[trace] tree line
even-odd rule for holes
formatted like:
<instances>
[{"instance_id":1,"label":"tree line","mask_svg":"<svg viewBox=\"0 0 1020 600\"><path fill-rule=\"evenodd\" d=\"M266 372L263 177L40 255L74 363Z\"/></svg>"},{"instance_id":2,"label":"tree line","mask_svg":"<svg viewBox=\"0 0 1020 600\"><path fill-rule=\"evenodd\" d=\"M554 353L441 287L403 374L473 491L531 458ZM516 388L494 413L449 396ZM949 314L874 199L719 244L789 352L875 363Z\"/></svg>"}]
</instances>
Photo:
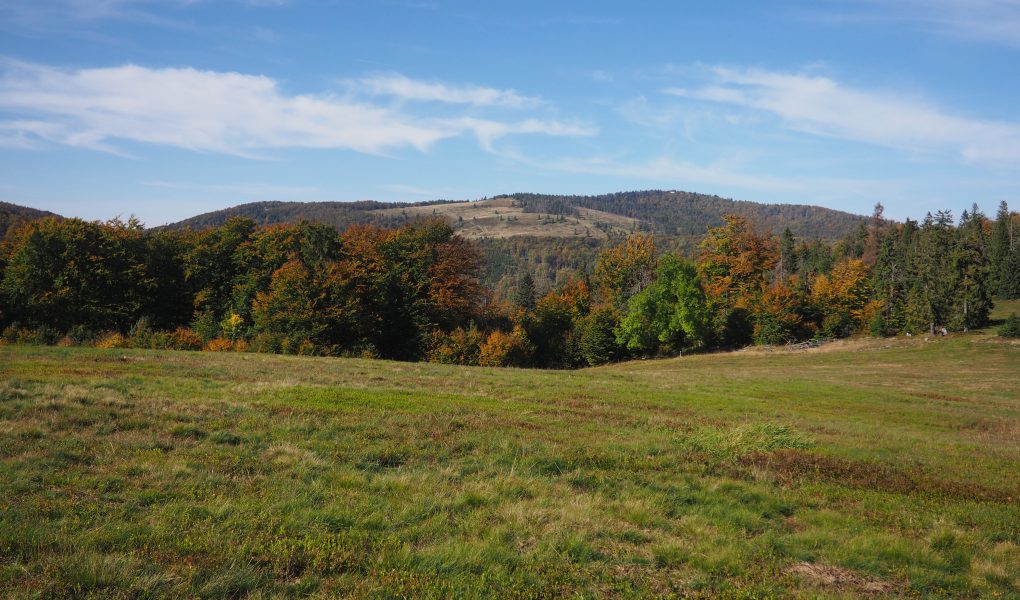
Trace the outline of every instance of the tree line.
<instances>
[{"instance_id":1,"label":"tree line","mask_svg":"<svg viewBox=\"0 0 1020 600\"><path fill-rule=\"evenodd\" d=\"M204 231L146 230L136 221L88 222L76 219L45 218L20 225L0 246L0 320L4 341L103 346L252 351L385 358L499 366L573 368L641 356L669 356L687 351L794 342L813 338L965 330L986 326L994 298L1020 298L1020 217L1003 202L993 221L975 207L955 221L947 210L902 224L884 219L880 204L873 215L838 243L797 239L788 228L779 236L758 230L745 216L727 214L721 226L710 227L694 252L662 251L649 234L636 233L597 253L590 268L559 275L552 291L538 295L533 275L525 270L499 300L482 282L484 259L478 246L455 235L451 225L436 219L388 228L358 224L341 231L323 224L257 226L252 219L236 218Z\"/></svg>"}]
</instances>

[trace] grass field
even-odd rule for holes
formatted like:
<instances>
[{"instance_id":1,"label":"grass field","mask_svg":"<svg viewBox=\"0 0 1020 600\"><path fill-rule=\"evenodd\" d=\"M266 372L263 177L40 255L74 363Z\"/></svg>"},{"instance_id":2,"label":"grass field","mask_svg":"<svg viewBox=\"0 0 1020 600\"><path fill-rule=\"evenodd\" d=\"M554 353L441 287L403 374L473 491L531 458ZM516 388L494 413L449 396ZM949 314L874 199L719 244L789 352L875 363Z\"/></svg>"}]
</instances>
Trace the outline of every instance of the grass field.
<instances>
[{"instance_id":1,"label":"grass field","mask_svg":"<svg viewBox=\"0 0 1020 600\"><path fill-rule=\"evenodd\" d=\"M1020 345L981 332L926 341L921 338L838 342L808 351L765 350L636 362L574 372L507 370L376 361L259 355L31 347L0 347L0 591L9 597L298 597L307 595L373 597L594 597L679 595L713 597L1020 597Z\"/></svg>"},{"instance_id":2,"label":"grass field","mask_svg":"<svg viewBox=\"0 0 1020 600\"><path fill-rule=\"evenodd\" d=\"M379 215L422 217L438 216L447 219L453 226L457 234L468 239L491 238L495 239L522 236L582 238L589 237L605 240L608 236L603 228L607 228L617 235L626 235L635 231L639 221L633 218L586 208L576 208L576 212L562 221L548 219L551 215L525 212L522 208L515 206L511 198L494 198L488 200L376 210Z\"/></svg>"}]
</instances>

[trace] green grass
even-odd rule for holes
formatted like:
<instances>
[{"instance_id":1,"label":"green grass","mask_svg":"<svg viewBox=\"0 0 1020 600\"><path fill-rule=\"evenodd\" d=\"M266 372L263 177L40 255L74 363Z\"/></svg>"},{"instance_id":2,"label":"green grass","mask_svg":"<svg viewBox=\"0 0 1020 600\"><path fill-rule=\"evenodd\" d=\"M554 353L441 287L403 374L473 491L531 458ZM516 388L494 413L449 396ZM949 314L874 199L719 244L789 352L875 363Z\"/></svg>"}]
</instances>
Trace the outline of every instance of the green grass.
<instances>
[{"instance_id":1,"label":"green grass","mask_svg":"<svg viewBox=\"0 0 1020 600\"><path fill-rule=\"evenodd\" d=\"M553 597L855 597L867 594L922 597L1020 597L1020 345L994 337L990 330L924 341L923 337L839 342L808 351L752 351L629 363L575 372L509 370L269 355L14 347L0 347L0 590L10 597Z\"/></svg>"}]
</instances>

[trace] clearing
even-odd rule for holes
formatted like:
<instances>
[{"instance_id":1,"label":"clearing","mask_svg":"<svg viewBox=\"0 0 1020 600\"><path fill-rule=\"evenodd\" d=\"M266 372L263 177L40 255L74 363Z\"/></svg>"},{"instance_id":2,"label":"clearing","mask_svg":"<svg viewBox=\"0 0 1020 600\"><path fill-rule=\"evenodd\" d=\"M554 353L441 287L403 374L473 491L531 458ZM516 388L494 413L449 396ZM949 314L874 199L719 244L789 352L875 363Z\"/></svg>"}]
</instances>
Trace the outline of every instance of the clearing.
<instances>
[{"instance_id":1,"label":"clearing","mask_svg":"<svg viewBox=\"0 0 1020 600\"><path fill-rule=\"evenodd\" d=\"M573 596L836 597L877 596L1020 597L1020 345L984 332L934 339L856 340L804 351L742 352L634 362L575 372L527 371L288 356L32 347L0 347L0 587L8 597L295 597L308 596L402 597Z\"/></svg>"}]
</instances>

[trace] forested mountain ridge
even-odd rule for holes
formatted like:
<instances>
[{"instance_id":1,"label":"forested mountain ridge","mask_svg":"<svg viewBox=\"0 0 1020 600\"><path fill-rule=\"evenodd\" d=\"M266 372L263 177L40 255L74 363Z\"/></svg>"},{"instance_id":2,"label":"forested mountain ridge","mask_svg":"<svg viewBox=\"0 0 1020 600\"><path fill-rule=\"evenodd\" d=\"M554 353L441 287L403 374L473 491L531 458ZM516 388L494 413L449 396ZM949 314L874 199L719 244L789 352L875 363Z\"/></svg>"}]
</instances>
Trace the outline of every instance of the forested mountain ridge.
<instances>
[{"instance_id":1,"label":"forested mountain ridge","mask_svg":"<svg viewBox=\"0 0 1020 600\"><path fill-rule=\"evenodd\" d=\"M545 237L604 238L640 230L668 236L701 236L707 227L720 225L724 214L739 214L758 227L777 234L788 228L799 238L841 239L866 219L862 216L817 206L789 204L766 204L722 198L718 196L679 191L648 190L589 196L572 196L520 193L499 196L474 202L435 201L407 204L369 201L347 202L264 202L246 204L202 214L167 226L174 229L183 228L198 229L221 225L234 216L248 217L260 225L294 223L302 220L329 224L341 228L354 224L370 223L381 226L394 226L412 220L434 216L446 218L462 236L477 239L524 236Z\"/></svg>"},{"instance_id":2,"label":"forested mountain ridge","mask_svg":"<svg viewBox=\"0 0 1020 600\"><path fill-rule=\"evenodd\" d=\"M45 217L52 216L58 216L51 212L0 201L0 241L4 238L9 230L12 230L24 223Z\"/></svg>"},{"instance_id":3,"label":"forested mountain ridge","mask_svg":"<svg viewBox=\"0 0 1020 600\"><path fill-rule=\"evenodd\" d=\"M817 206L796 204L768 204L723 198L719 196L681 191L646 190L590 196L565 196L518 193L509 196L527 212L534 212L569 215L580 209L590 209L634 219L642 223L645 230L659 234L681 236L702 236L707 228L721 225L723 215L736 214L746 218L757 227L778 234L788 227L795 236L805 238L840 239L866 219L862 216Z\"/></svg>"}]
</instances>

